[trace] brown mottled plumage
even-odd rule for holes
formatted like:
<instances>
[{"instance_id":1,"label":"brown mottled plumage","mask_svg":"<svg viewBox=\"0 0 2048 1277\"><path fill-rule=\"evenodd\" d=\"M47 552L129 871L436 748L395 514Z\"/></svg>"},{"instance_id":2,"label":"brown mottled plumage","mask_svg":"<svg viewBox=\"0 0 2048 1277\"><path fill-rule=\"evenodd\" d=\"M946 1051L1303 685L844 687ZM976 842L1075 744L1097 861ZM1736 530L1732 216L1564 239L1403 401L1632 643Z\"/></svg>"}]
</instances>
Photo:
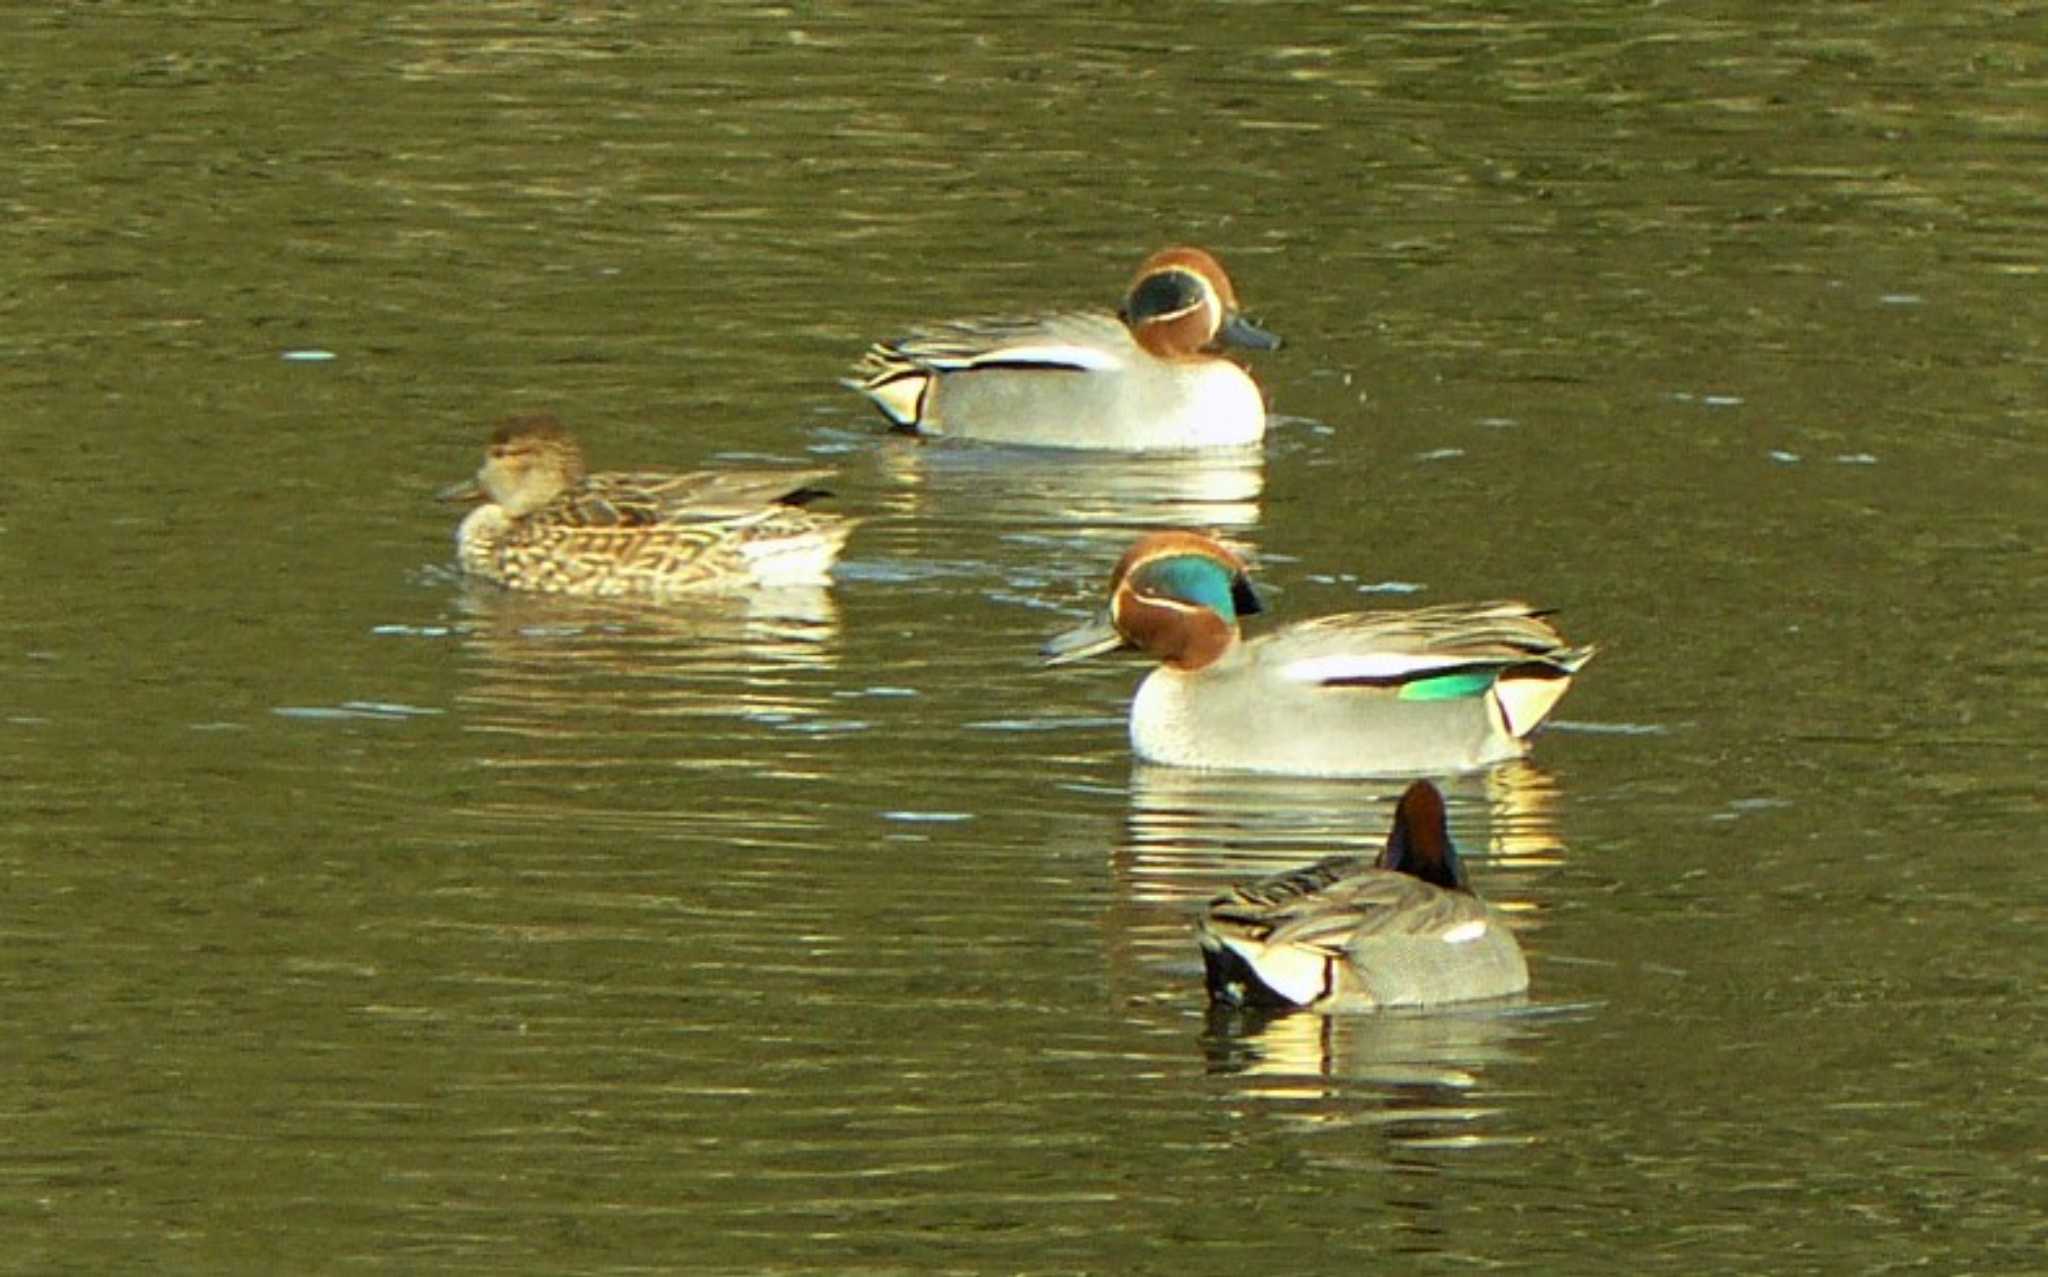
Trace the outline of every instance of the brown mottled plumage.
<instances>
[{"instance_id":1,"label":"brown mottled plumage","mask_svg":"<svg viewBox=\"0 0 2048 1277\"><path fill-rule=\"evenodd\" d=\"M694 591L822 582L854 522L805 508L824 491L816 486L827 471L587 472L579 445L552 415L511 418L496 427L475 480L446 489L442 499L485 501L465 518L457 532L458 560L464 572L516 589L597 597L661 597Z\"/></svg>"}]
</instances>

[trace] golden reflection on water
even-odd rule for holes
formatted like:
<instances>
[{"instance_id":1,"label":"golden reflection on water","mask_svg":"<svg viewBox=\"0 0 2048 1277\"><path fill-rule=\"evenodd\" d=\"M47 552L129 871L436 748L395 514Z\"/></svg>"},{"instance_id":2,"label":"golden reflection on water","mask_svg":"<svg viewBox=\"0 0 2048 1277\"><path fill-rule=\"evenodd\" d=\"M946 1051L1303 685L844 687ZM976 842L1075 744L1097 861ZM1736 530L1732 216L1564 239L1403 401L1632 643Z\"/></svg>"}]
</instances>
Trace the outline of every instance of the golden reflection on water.
<instances>
[{"instance_id":1,"label":"golden reflection on water","mask_svg":"<svg viewBox=\"0 0 2048 1277\"><path fill-rule=\"evenodd\" d=\"M1534 1033L1526 1020L1496 1008L1417 1013L1385 1012L1376 1015L1330 1016L1301 1012L1265 1016L1211 1008L1199 1046L1208 1073L1223 1085L1240 1114L1304 1136L1360 1129L1374 1130L1401 1155L1416 1150L1513 1146L1532 1142L1531 1137L1498 1128L1511 1110L1512 1086L1488 1081L1490 1071L1532 1061ZM1351 1163L1376 1161L1370 1150L1347 1140L1330 1154Z\"/></svg>"},{"instance_id":2,"label":"golden reflection on water","mask_svg":"<svg viewBox=\"0 0 2048 1277\"><path fill-rule=\"evenodd\" d=\"M797 761L784 752L719 747L750 726L799 731L831 711L829 675L838 665L838 607L826 588L807 587L699 596L660 607L520 594L485 588L468 589L459 604L470 620L460 629L469 683L456 697L485 767L520 770L645 768L652 754L665 765L702 769L788 765Z\"/></svg>"},{"instance_id":3,"label":"golden reflection on water","mask_svg":"<svg viewBox=\"0 0 2048 1277\"><path fill-rule=\"evenodd\" d=\"M1384 1086L1464 1092L1481 1085L1481 1071L1488 1066L1527 1060L1527 1054L1514 1044L1528 1033L1527 1024L1498 1005L1429 1012L1384 1012L1372 1015L1334 1016L1304 1013L1265 1014L1228 1008L1211 1008L1200 1044L1210 1071L1242 1078L1241 1092L1273 1098L1315 1098L1330 1093L1325 1080L1339 1078Z\"/></svg>"},{"instance_id":4,"label":"golden reflection on water","mask_svg":"<svg viewBox=\"0 0 2048 1277\"><path fill-rule=\"evenodd\" d=\"M1266 459L1260 447L1171 454L1098 456L1081 453L925 442L898 436L878 451L878 465L891 490L884 500L891 512L933 518L958 514L1010 524L1047 525L1115 540L1125 539L1131 529L1186 526L1245 529L1260 521Z\"/></svg>"},{"instance_id":5,"label":"golden reflection on water","mask_svg":"<svg viewBox=\"0 0 2048 1277\"><path fill-rule=\"evenodd\" d=\"M1311 778L1207 771L1140 765L1133 766L1124 841L1115 858L1120 894L1140 908L1200 903L1225 883L1275 873L1336 853L1375 856L1384 843L1393 805L1408 781ZM1558 826L1562 795L1556 777L1524 758L1480 772L1440 779L1454 839L1462 852L1481 862L1480 873L1556 865L1564 855Z\"/></svg>"}]
</instances>

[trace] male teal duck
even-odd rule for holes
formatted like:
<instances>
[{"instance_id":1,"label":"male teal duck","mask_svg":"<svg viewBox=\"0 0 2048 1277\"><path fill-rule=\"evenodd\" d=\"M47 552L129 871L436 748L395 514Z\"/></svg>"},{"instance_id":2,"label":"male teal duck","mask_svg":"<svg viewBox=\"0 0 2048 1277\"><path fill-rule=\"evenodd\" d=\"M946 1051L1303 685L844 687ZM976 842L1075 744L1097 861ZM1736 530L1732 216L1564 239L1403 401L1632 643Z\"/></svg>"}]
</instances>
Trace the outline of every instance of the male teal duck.
<instances>
[{"instance_id":1,"label":"male teal duck","mask_svg":"<svg viewBox=\"0 0 2048 1277\"><path fill-rule=\"evenodd\" d=\"M1157 252L1141 265L1119 314L1086 310L1018 318L983 318L931 325L872 346L845 384L868 397L894 426L924 435L1068 449L1192 449L1256 443L1264 433L1267 415L1261 390L1241 366L1215 352L1225 344L1250 349L1277 349L1279 339L1240 315L1233 285L1215 257L1199 248L1179 247Z\"/></svg>"},{"instance_id":2,"label":"male teal duck","mask_svg":"<svg viewBox=\"0 0 2048 1277\"><path fill-rule=\"evenodd\" d=\"M1334 857L1260 882L1238 886L1213 900L1196 924L1211 1000L1234 1006L1301 1007L1337 1012L1434 1005L1503 997L1525 991L1530 980L1523 952L1499 910L1472 894L1462 862L1449 839L1442 796L1429 781L1416 781L1401 796L1386 848L1370 866L1355 856Z\"/></svg>"},{"instance_id":3,"label":"male teal duck","mask_svg":"<svg viewBox=\"0 0 2048 1277\"><path fill-rule=\"evenodd\" d=\"M542 414L509 419L496 426L476 477L442 491L442 500L484 502L463 519L457 532L458 563L464 572L514 589L579 596L660 598L697 591L823 583L854 522L805 508L824 493L817 485L829 472L748 470L689 472L588 473L579 444L553 416Z\"/></svg>"},{"instance_id":4,"label":"male teal duck","mask_svg":"<svg viewBox=\"0 0 2048 1277\"><path fill-rule=\"evenodd\" d=\"M1502 601L1332 615L1294 624L1249 640L1241 638L1238 617L1262 610L1242 558L1206 535L1175 530L1143 537L1124 555L1111 576L1109 608L1099 617L1046 643L1046 664L1060 664L1118 648L1136 648L1161 662L1139 686L1130 710L1130 739L1139 758L1166 765L1322 776L1357 776L1471 770L1523 754L1528 736L1551 711L1595 649L1567 646L1542 613L1521 602Z\"/></svg>"}]
</instances>

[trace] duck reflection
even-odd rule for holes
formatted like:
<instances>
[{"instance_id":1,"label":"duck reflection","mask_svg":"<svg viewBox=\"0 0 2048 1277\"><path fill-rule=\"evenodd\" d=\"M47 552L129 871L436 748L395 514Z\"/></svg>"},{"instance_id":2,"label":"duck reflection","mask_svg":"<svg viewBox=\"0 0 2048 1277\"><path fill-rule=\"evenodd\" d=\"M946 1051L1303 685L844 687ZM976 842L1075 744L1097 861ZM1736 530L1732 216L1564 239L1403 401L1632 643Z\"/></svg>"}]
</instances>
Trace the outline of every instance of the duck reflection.
<instances>
[{"instance_id":1,"label":"duck reflection","mask_svg":"<svg viewBox=\"0 0 2048 1277\"><path fill-rule=\"evenodd\" d=\"M838 663L837 605L824 587L800 587L691 598L686 604L653 608L595 600L523 594L480 586L467 589L458 600L467 621L459 630L472 681L456 698L468 730L483 737L485 765L529 769L570 766L581 770L660 759L665 765L711 769L734 766L802 766L803 751L748 749L741 739L764 727L785 731L821 730L832 706L829 673Z\"/></svg>"},{"instance_id":2,"label":"duck reflection","mask_svg":"<svg viewBox=\"0 0 2048 1277\"><path fill-rule=\"evenodd\" d=\"M1200 1044L1210 1072L1246 1079L1244 1090L1277 1098L1322 1095L1326 1078L1342 1078L1386 1086L1462 1092L1475 1088L1484 1067L1525 1060L1527 1056L1516 1044L1531 1033L1528 1019L1514 1015L1512 1003L1479 1007L1384 1012L1368 1015L1329 1015L1298 1011L1263 1011L1211 1005Z\"/></svg>"},{"instance_id":3,"label":"duck reflection","mask_svg":"<svg viewBox=\"0 0 2048 1277\"><path fill-rule=\"evenodd\" d=\"M1267 1013L1212 1006L1198 1044L1208 1072L1224 1084L1247 1113L1305 1132L1364 1127L1376 1128L1388 1142L1407 1150L1466 1148L1526 1143L1528 1138L1499 1129L1494 1121L1507 1111L1508 1092L1487 1081L1491 1071L1528 1062L1543 1037L1561 1020L1584 1015L1583 1007L1541 1008L1494 1004L1481 1007L1334 1016L1305 1011ZM1359 1150L1348 1147L1343 1156L1357 1158Z\"/></svg>"},{"instance_id":4,"label":"duck reflection","mask_svg":"<svg viewBox=\"0 0 2048 1277\"><path fill-rule=\"evenodd\" d=\"M1209 771L1138 764L1132 768L1125 837L1115 856L1119 899L1138 911L1174 910L1178 921L1228 883L1274 874L1341 852L1372 860L1386 841L1385 823L1362 813L1391 809L1408 782L1404 779L1364 780ZM1511 894L1520 874L1560 863L1564 852L1557 826L1562 794L1555 777L1525 758L1483 771L1441 779L1453 837L1487 872L1491 898Z\"/></svg>"},{"instance_id":5,"label":"duck reflection","mask_svg":"<svg viewBox=\"0 0 2048 1277\"><path fill-rule=\"evenodd\" d=\"M1046 525L1065 531L1085 529L1090 536L1121 544L1133 528L1200 526L1221 529L1250 527L1261 518L1265 452L1256 447L1213 449L1186 452L1094 454L1060 450L944 445L894 438L878 451L878 466L893 488L882 505L924 519L950 523L953 515L1006 524Z\"/></svg>"}]
</instances>

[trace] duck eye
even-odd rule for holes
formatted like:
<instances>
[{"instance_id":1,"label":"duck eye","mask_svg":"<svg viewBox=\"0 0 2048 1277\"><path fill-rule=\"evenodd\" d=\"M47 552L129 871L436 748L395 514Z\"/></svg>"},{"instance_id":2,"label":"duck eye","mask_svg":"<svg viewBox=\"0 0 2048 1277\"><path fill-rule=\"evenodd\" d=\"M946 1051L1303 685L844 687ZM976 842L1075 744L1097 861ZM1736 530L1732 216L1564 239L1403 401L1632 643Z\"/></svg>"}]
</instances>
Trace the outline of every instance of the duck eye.
<instances>
[{"instance_id":1,"label":"duck eye","mask_svg":"<svg viewBox=\"0 0 2048 1277\"><path fill-rule=\"evenodd\" d=\"M1199 278L1185 271L1167 270L1148 276L1136 285L1127 300L1126 311L1128 318L1134 320L1167 318L1186 313L1200 306L1204 301L1203 283Z\"/></svg>"}]
</instances>

